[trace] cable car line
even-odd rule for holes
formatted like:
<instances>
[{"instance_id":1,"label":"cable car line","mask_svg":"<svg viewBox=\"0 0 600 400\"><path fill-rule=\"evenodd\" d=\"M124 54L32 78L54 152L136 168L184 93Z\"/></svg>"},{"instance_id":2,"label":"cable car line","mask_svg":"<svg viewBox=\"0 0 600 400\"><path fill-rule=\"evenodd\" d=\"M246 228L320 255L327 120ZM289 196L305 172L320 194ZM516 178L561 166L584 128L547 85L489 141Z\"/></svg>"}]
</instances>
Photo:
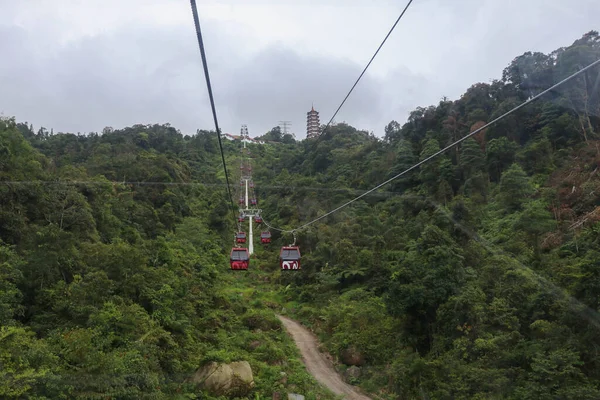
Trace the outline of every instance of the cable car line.
<instances>
[{"instance_id":1,"label":"cable car line","mask_svg":"<svg viewBox=\"0 0 600 400\"><path fill-rule=\"evenodd\" d=\"M590 64L536 95L472 132L459 139L428 157L420 161L412 166L389 179L371 189L341 205L326 213L292 230L287 230L273 227L271 228L286 233L294 233L299 231L346 207L400 177L424 164L485 129L491 126L544 95L560 86L579 75L595 66L600 64L600 58Z\"/></svg>"},{"instance_id":2,"label":"cable car line","mask_svg":"<svg viewBox=\"0 0 600 400\"><path fill-rule=\"evenodd\" d=\"M268 227L273 230L275 230L281 232L288 233L292 232L292 231L279 228L273 226L266 221L263 216L263 223Z\"/></svg>"},{"instance_id":3,"label":"cable car line","mask_svg":"<svg viewBox=\"0 0 600 400\"><path fill-rule=\"evenodd\" d=\"M259 226L265 222L262 217L262 210L258 208L258 200L256 196L255 187L252 176L252 167L251 160L246 150L246 144L244 141L240 156L240 172L239 201L240 205L237 230L234 235L234 242L230 254L230 270L249 270L250 258L253 253L253 222ZM301 255L299 247L296 244L296 234L293 233L294 240L292 244L281 247L279 255L279 264L281 270L295 270L297 271L301 269ZM268 246L271 242L271 232L267 230L260 233L260 243ZM242 224L248 217L248 236L242 229ZM243 125L242 130L243 136L247 136L247 127ZM246 245L248 247L240 247Z\"/></svg>"},{"instance_id":4,"label":"cable car line","mask_svg":"<svg viewBox=\"0 0 600 400\"><path fill-rule=\"evenodd\" d=\"M228 173L225 160L220 130L218 122L212 88L209 73L205 51L199 20L196 3L196 0L190 0L197 38L203 64L204 73L206 81L209 98L216 131L223 165L227 186L227 190L231 206L232 215L235 222L235 208L230 186Z\"/></svg>"},{"instance_id":5,"label":"cable car line","mask_svg":"<svg viewBox=\"0 0 600 400\"><path fill-rule=\"evenodd\" d=\"M367 70L385 43L400 21L403 17L410 5L412 4L413 0L409 0L409 1L385 37L369 61L345 97L323 130L321 134L322 134L327 130L342 107Z\"/></svg>"}]
</instances>

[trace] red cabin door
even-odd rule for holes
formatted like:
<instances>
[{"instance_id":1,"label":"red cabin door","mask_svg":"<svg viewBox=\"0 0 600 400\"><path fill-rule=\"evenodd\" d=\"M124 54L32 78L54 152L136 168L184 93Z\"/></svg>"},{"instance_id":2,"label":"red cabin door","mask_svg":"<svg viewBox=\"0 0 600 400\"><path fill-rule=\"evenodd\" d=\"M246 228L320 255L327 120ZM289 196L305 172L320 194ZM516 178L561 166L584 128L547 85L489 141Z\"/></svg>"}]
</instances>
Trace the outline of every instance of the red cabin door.
<instances>
[{"instance_id":1,"label":"red cabin door","mask_svg":"<svg viewBox=\"0 0 600 400\"><path fill-rule=\"evenodd\" d=\"M236 270L243 270L248 268L247 265L248 264L244 261L233 261L231 267L231 269Z\"/></svg>"}]
</instances>

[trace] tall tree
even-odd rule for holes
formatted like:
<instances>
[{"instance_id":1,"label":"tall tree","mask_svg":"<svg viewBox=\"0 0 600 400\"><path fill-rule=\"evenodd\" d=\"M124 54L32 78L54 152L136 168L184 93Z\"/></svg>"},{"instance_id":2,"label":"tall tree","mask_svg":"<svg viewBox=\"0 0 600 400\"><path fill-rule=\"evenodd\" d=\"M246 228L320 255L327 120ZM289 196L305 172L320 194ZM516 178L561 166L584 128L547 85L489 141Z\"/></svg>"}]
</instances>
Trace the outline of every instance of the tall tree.
<instances>
[{"instance_id":1,"label":"tall tree","mask_svg":"<svg viewBox=\"0 0 600 400\"><path fill-rule=\"evenodd\" d=\"M519 209L522 205L534 191L525 172L517 163L511 165L507 171L503 173L500 182L498 195L502 205L504 206L506 212L510 212Z\"/></svg>"}]
</instances>

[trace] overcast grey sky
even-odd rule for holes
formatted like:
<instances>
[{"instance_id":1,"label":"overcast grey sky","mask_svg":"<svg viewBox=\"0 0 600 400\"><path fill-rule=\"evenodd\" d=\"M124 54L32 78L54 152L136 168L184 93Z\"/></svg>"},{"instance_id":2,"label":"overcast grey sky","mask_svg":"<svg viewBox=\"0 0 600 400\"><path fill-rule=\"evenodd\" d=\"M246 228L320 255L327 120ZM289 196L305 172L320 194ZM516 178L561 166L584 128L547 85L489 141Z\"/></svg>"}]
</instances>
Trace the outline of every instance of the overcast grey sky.
<instances>
[{"instance_id":1,"label":"overcast grey sky","mask_svg":"<svg viewBox=\"0 0 600 400\"><path fill-rule=\"evenodd\" d=\"M0 113L57 131L82 132L99 131L106 126L117 128L138 123L170 123L185 133L214 128L188 0L0 0ZM313 103L326 123L405 5L405 0L198 0L198 5L219 119L223 132L237 134L242 123L248 125L251 136L260 135L283 120L290 120L297 138L305 138L306 113ZM412 5L336 119L382 136L384 127L392 118L402 123L413 108L437 103L444 96L458 98L471 84L497 78L514 57L528 50L547 52L570 44L590 29L600 30L600 0L415 0Z\"/></svg>"}]
</instances>

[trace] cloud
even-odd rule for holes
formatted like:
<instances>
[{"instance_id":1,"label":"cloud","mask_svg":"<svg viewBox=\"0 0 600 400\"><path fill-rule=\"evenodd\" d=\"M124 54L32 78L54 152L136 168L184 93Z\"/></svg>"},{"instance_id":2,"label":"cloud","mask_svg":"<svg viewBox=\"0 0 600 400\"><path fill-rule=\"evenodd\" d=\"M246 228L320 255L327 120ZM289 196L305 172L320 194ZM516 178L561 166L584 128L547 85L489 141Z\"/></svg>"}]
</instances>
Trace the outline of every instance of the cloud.
<instances>
[{"instance_id":1,"label":"cloud","mask_svg":"<svg viewBox=\"0 0 600 400\"><path fill-rule=\"evenodd\" d=\"M305 135L306 112L314 105L321 114L322 124L327 122L349 89L349 83L353 82L362 70L357 63L300 54L280 46L273 46L262 51L249 61L240 65L233 71L222 89L222 103L229 113L248 124L250 130L254 129L254 134L262 134L267 129L277 125L279 120L293 120L292 130L299 138ZM352 121L367 124L364 128L369 128L369 124L376 122L380 116L379 112L381 100L380 91L383 83L366 75L336 121L340 121L350 116L357 116Z\"/></svg>"},{"instance_id":2,"label":"cloud","mask_svg":"<svg viewBox=\"0 0 600 400\"><path fill-rule=\"evenodd\" d=\"M8 43L0 42L0 47L10 63L0 65L0 86L12 95L0 98L0 108L7 114L16 114L18 119L30 121L58 131L88 132L99 131L105 126L119 127L136 123L171 123L185 132L194 132L196 128L211 129L213 125L200 58L195 37L188 28L165 28L149 27L123 28L108 34L86 37L59 47L53 51L40 52L30 34L22 28L0 28L3 38L12 37ZM218 35L215 25L208 23L205 27L212 35L213 45L207 49L217 110L223 131L236 133L242 123L248 124L252 135L260 135L283 120L294 120L293 129L299 138L304 137L306 113L313 103L322 113L322 119L329 118L361 70L361 66L353 62L300 54L283 46L269 46L253 56L246 55L230 46L230 38ZM347 120L365 129L371 129L381 117L383 81L365 76L336 121Z\"/></svg>"},{"instance_id":3,"label":"cloud","mask_svg":"<svg viewBox=\"0 0 600 400\"><path fill-rule=\"evenodd\" d=\"M30 0L23 2L0 0L4 18L0 22L0 112L58 131L99 131L105 126L120 127L137 123L170 123L188 134L198 128L209 129L213 126L198 48L188 3L165 0L92 0L82 1ZM327 3L262 0L209 0L198 3L219 119L224 132L237 133L241 124L248 124L251 135L260 135L282 120L291 120L298 138L304 138L306 113L313 103L326 124L404 5L391 0L333 0ZM416 0L336 118L382 136L385 124L394 119L402 123L414 107L435 104L444 96L457 99L471 84L497 78L514 57L528 50L548 52L569 44L585 32L598 27L595 17L600 11L598 0L579 0L567 6L561 0L539 0L498 2L494 0Z\"/></svg>"},{"instance_id":4,"label":"cloud","mask_svg":"<svg viewBox=\"0 0 600 400\"><path fill-rule=\"evenodd\" d=\"M12 27L9 34L0 35L6 40L10 36L10 43L0 42L0 47L8 62L0 64L0 86L5 94L11 94L0 98L0 108L6 113L15 113L19 119L24 119L63 131L97 131L108 125L121 126L136 123L171 122L189 131L201 126L209 128L212 120L207 110L207 98L201 64L193 31L182 29L162 29L148 28L122 29L111 34L89 37L46 52L36 51L35 42L25 30ZM213 66L220 67L219 62L213 62Z\"/></svg>"}]
</instances>

